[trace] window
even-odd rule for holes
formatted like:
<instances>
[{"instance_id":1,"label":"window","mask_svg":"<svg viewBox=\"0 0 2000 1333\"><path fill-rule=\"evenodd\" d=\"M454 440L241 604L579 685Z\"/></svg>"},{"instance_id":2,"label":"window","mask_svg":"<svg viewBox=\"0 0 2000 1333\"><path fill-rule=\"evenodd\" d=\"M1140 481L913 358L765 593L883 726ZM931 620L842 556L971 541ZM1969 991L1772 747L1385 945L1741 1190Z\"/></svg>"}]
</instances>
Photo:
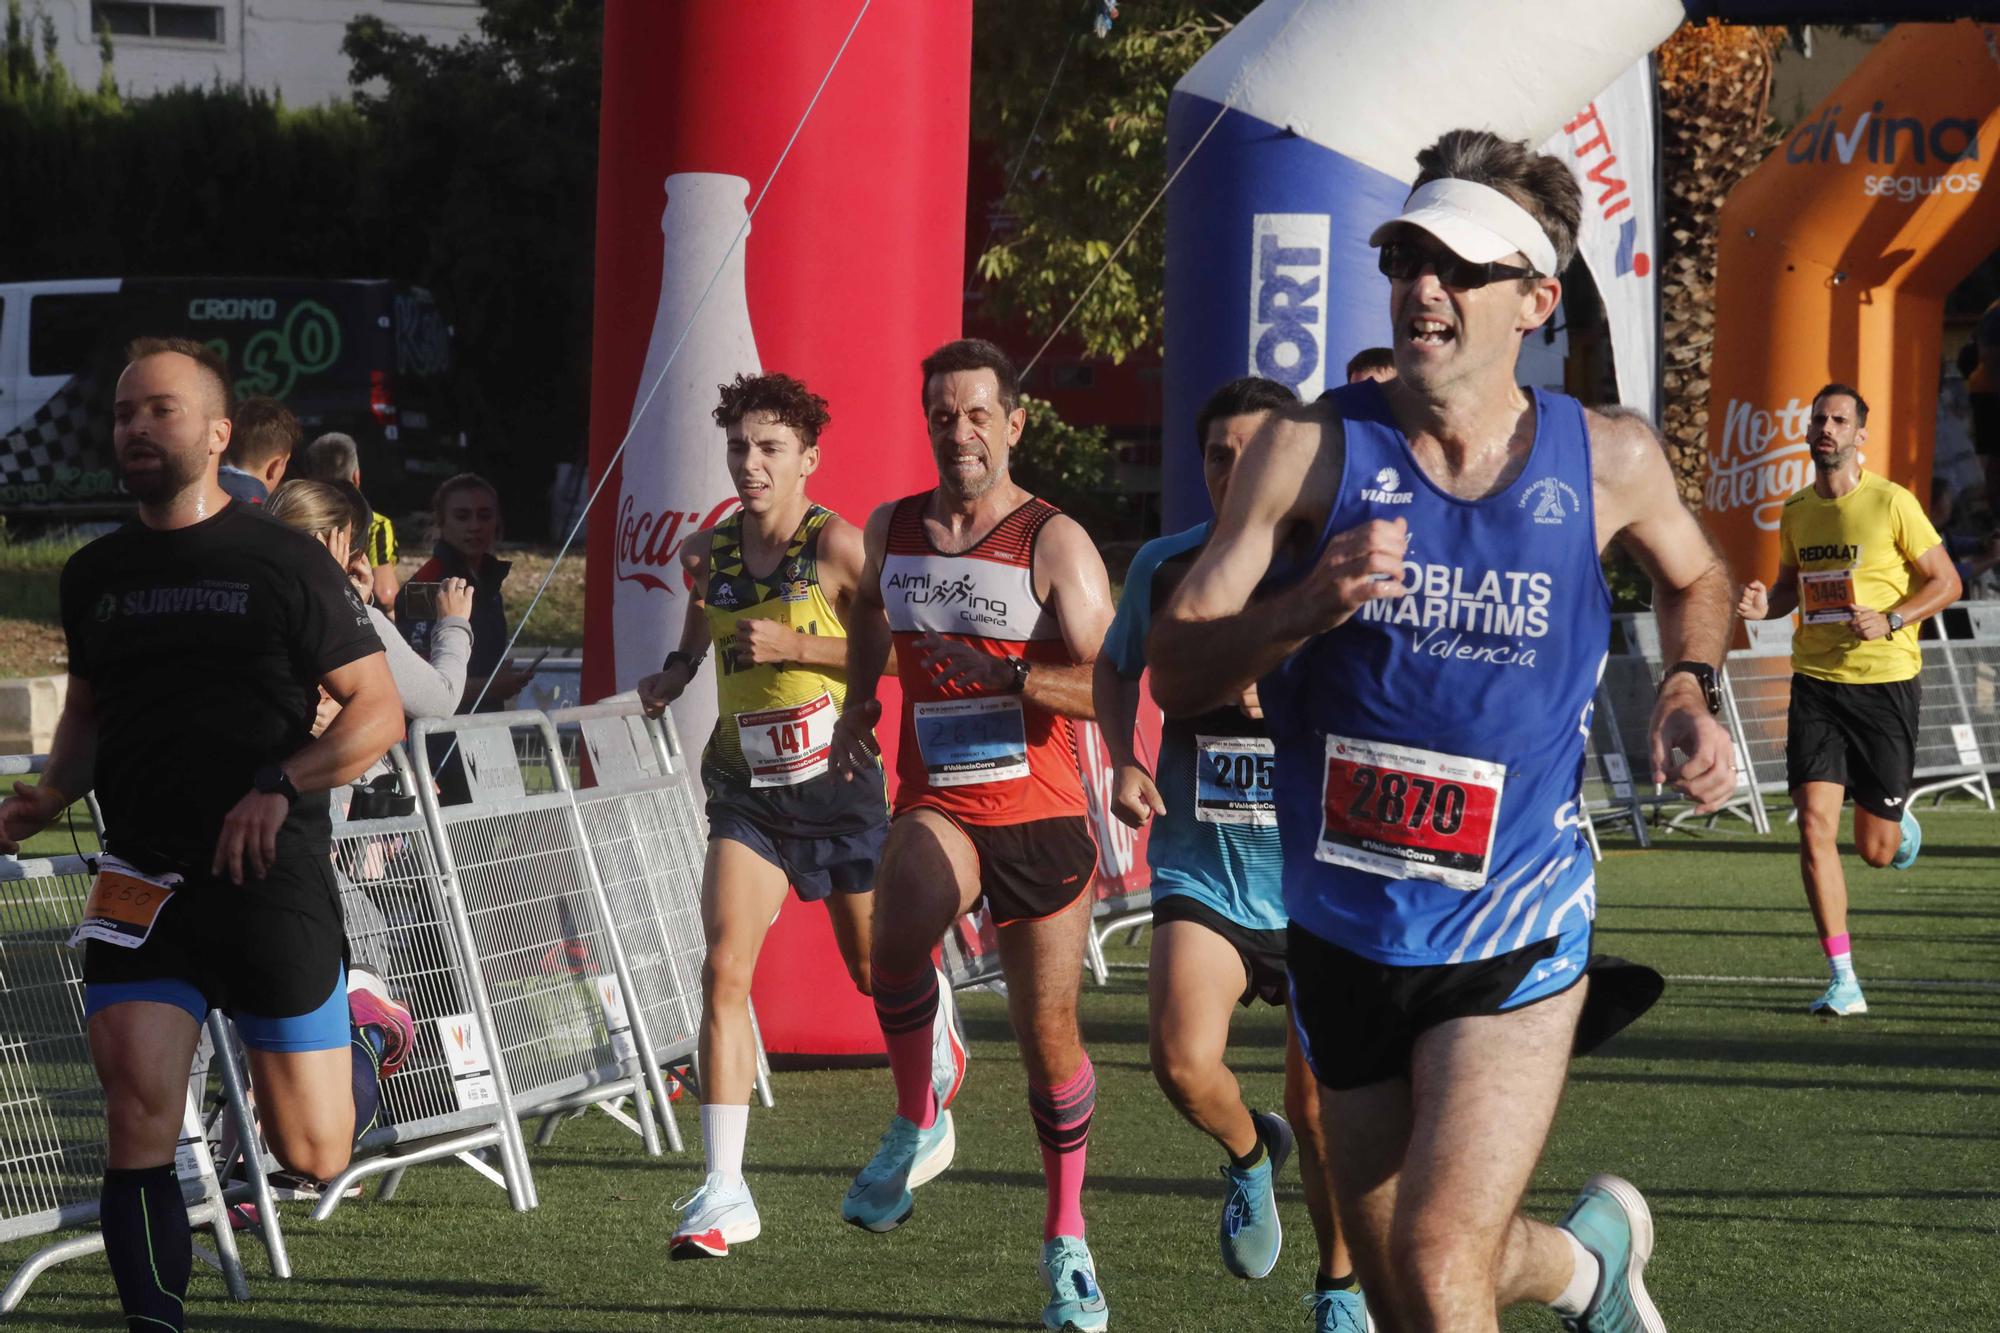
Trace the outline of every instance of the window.
<instances>
[{"instance_id":1,"label":"window","mask_svg":"<svg viewBox=\"0 0 2000 1333\"><path fill-rule=\"evenodd\" d=\"M92 0L92 23L95 30L108 30L112 35L163 38L217 44L225 43L223 10L220 6L157 2L153 0Z\"/></svg>"},{"instance_id":2,"label":"window","mask_svg":"<svg viewBox=\"0 0 2000 1333\"><path fill-rule=\"evenodd\" d=\"M30 306L29 373L34 376L72 375L85 368L100 333L111 317L117 294L106 292L33 296Z\"/></svg>"}]
</instances>

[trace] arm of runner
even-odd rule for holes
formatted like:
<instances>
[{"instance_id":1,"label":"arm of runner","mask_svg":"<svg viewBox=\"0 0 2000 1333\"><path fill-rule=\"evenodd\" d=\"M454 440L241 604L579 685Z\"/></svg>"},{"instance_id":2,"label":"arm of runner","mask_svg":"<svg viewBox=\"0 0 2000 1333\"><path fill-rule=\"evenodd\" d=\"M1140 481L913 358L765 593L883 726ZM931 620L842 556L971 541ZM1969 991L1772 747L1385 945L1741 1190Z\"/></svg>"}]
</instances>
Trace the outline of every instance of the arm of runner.
<instances>
[{"instance_id":1,"label":"arm of runner","mask_svg":"<svg viewBox=\"0 0 2000 1333\"><path fill-rule=\"evenodd\" d=\"M402 704L383 653L379 650L327 671L319 683L342 707L324 733L283 761L281 768L304 800L358 778L405 735ZM283 794L248 791L224 818L211 869L239 885L248 877L261 880L276 860L276 837L293 804Z\"/></svg>"},{"instance_id":2,"label":"arm of runner","mask_svg":"<svg viewBox=\"0 0 2000 1333\"><path fill-rule=\"evenodd\" d=\"M861 583L868 554L864 530L835 514L822 529L819 538L818 566L820 586L839 617L843 629L851 624L855 594ZM842 639L830 636L801 636L813 640L813 656L790 659L815 665L844 669L847 661L847 645ZM886 657L882 674L897 675L897 664L893 653Z\"/></svg>"},{"instance_id":3,"label":"arm of runner","mask_svg":"<svg viewBox=\"0 0 2000 1333\"><path fill-rule=\"evenodd\" d=\"M1237 462L1222 515L1204 551L1151 631L1147 651L1155 699L1169 715L1186 715L1241 701L1256 682L1312 637L1343 624L1365 601L1406 595L1402 572L1408 532L1404 520L1373 521L1334 535L1300 579L1251 607L1251 600L1289 529L1316 523L1340 470L1340 426L1328 403L1273 414Z\"/></svg>"},{"instance_id":4,"label":"arm of runner","mask_svg":"<svg viewBox=\"0 0 2000 1333\"><path fill-rule=\"evenodd\" d=\"M1599 544L1613 534L1651 577L1664 664L1693 659L1720 668L1731 629L1731 582L1724 562L1693 514L1681 503L1662 503L1659 497L1676 495L1676 484L1662 442L1649 424L1635 415L1605 416L1589 414ZM1715 809L1734 792L1736 781L1734 749L1727 731L1710 713L1700 682L1685 672L1664 679L1649 726L1654 783L1670 782L1704 812Z\"/></svg>"},{"instance_id":5,"label":"arm of runner","mask_svg":"<svg viewBox=\"0 0 2000 1333\"><path fill-rule=\"evenodd\" d=\"M1775 583L1768 588L1760 581L1752 580L1745 584L1739 597L1736 610L1738 616L1745 621L1779 619L1789 616L1796 610L1799 598L1797 573L1796 569L1781 564Z\"/></svg>"},{"instance_id":6,"label":"arm of runner","mask_svg":"<svg viewBox=\"0 0 2000 1333\"><path fill-rule=\"evenodd\" d=\"M96 722L92 689L86 681L73 675L67 681L65 700L38 784L15 781L12 794L0 803L0 854L17 855L20 842L47 827L73 801L89 791L93 784L93 763L96 747Z\"/></svg>"},{"instance_id":7,"label":"arm of runner","mask_svg":"<svg viewBox=\"0 0 2000 1333\"><path fill-rule=\"evenodd\" d=\"M1136 718L1141 694L1140 680L1124 678L1108 651L1099 656L1093 666L1093 693L1096 718L1114 774L1112 813L1129 827L1142 828L1156 815L1165 815L1166 809L1153 778L1136 759L1133 742Z\"/></svg>"},{"instance_id":8,"label":"arm of runner","mask_svg":"<svg viewBox=\"0 0 2000 1333\"><path fill-rule=\"evenodd\" d=\"M1042 528L1034 555L1037 573L1046 570L1050 579L1046 600L1055 611L1070 659L1071 665L1036 664L1027 677L1023 693L1025 700L1058 715L1082 720L1094 719L1093 669L1114 614L1106 570L1097 547L1079 523L1065 515L1057 515Z\"/></svg>"},{"instance_id":9,"label":"arm of runner","mask_svg":"<svg viewBox=\"0 0 2000 1333\"><path fill-rule=\"evenodd\" d=\"M854 590L847 619L846 699L841 715L834 727L830 757L831 768L849 780L872 769L879 751L872 734L883 710L875 692L891 654L892 638L880 592L881 570L893 504L884 504L871 515L865 531L865 557Z\"/></svg>"},{"instance_id":10,"label":"arm of runner","mask_svg":"<svg viewBox=\"0 0 2000 1333\"><path fill-rule=\"evenodd\" d=\"M1046 603L1054 609L1071 662L1065 664L1035 662L1019 691L1024 700L1059 716L1090 721L1094 715L1092 668L1112 618L1108 582L1101 557L1083 528L1065 515L1050 519L1037 536L1034 558L1036 584ZM1002 694L1012 691L1018 680L1016 661L934 633L923 635L924 667L939 687L953 686L971 693Z\"/></svg>"},{"instance_id":11,"label":"arm of runner","mask_svg":"<svg viewBox=\"0 0 2000 1333\"><path fill-rule=\"evenodd\" d=\"M1854 632L1864 639L1882 638L1891 632L1887 618L1888 610L1894 610L1907 626L1937 614L1957 601L1962 593L1962 582L1945 546L1940 541L1913 562L1924 581L1893 607L1886 610L1856 607L1851 622Z\"/></svg>"},{"instance_id":12,"label":"arm of runner","mask_svg":"<svg viewBox=\"0 0 2000 1333\"><path fill-rule=\"evenodd\" d=\"M710 541L709 530L702 530L683 542L680 554L681 564L691 583L684 615L683 630L677 650L686 655L687 661L675 663L641 679L636 686L643 711L650 717L659 717L681 694L692 680L710 645L709 630L704 599L707 579L707 558Z\"/></svg>"}]
</instances>

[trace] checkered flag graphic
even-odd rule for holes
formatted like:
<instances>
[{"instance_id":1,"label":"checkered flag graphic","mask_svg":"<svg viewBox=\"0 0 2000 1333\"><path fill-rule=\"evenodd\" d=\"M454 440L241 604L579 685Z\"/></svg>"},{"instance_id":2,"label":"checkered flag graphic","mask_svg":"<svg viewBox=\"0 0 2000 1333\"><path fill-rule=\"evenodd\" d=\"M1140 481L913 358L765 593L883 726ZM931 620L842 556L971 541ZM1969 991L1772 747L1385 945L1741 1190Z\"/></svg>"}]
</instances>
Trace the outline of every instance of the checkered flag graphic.
<instances>
[{"instance_id":1,"label":"checkered flag graphic","mask_svg":"<svg viewBox=\"0 0 2000 1333\"><path fill-rule=\"evenodd\" d=\"M63 470L81 470L94 463L105 467L110 424L91 379L81 376L72 379L26 422L0 439L0 486L55 485Z\"/></svg>"}]
</instances>

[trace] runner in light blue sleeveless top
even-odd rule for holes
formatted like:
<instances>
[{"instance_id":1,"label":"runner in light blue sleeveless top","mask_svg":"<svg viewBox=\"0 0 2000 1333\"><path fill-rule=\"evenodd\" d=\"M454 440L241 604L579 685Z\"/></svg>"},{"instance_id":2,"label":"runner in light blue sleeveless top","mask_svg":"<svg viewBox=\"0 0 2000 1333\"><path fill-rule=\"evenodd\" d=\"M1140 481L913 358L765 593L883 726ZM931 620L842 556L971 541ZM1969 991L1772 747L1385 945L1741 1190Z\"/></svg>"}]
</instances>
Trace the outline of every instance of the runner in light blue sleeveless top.
<instances>
[{"instance_id":1,"label":"runner in light blue sleeveless top","mask_svg":"<svg viewBox=\"0 0 2000 1333\"><path fill-rule=\"evenodd\" d=\"M1287 920L1282 897L1282 864L1271 783L1271 742L1264 720L1250 718L1234 704L1196 717L1165 720L1155 778L1168 812L1153 822L1147 847L1155 902L1168 895L1185 895L1249 930L1283 930ZM1207 523L1150 541L1134 557L1103 652L1123 679L1138 681L1145 668L1145 645L1155 607L1164 604L1178 576L1207 539L1212 524Z\"/></svg>"}]
</instances>

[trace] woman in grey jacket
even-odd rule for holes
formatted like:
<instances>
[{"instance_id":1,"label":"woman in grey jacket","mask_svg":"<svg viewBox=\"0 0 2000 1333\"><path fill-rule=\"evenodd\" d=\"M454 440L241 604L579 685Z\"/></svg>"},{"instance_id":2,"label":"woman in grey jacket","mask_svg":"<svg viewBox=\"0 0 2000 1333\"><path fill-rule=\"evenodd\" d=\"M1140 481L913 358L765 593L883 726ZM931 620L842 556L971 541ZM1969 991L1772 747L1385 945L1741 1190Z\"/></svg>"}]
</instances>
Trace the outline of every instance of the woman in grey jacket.
<instances>
[{"instance_id":1,"label":"woman in grey jacket","mask_svg":"<svg viewBox=\"0 0 2000 1333\"><path fill-rule=\"evenodd\" d=\"M388 617L362 599L384 650L408 720L449 717L456 712L463 693L473 639L471 625L472 589L464 579L441 580L437 596L438 621L431 637L429 661L412 650ZM354 531L365 533L371 516L358 490L346 483L293 480L282 484L264 505L265 513L318 539L345 569L352 565ZM324 700L316 729L330 719L329 702Z\"/></svg>"}]
</instances>

